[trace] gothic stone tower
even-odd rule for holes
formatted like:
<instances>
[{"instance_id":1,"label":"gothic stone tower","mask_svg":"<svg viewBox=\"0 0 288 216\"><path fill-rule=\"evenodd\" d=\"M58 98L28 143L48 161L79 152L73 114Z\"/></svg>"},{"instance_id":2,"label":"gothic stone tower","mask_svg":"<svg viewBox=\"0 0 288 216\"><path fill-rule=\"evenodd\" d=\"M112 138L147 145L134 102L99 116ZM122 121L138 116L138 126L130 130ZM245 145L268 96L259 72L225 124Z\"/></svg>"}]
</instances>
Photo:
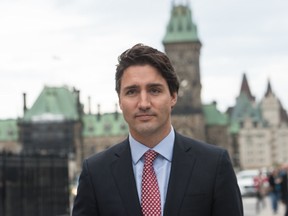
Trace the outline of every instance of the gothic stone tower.
<instances>
[{"instance_id":1,"label":"gothic stone tower","mask_svg":"<svg viewBox=\"0 0 288 216\"><path fill-rule=\"evenodd\" d=\"M177 105L174 108L172 115L173 126L174 126L176 130L186 135L191 136L197 139L205 140L205 127L203 111L202 112L201 91L200 68L199 64L200 50L202 46L197 34L197 27L193 22L190 8L188 6L180 5L173 5L171 15L163 41L165 51L171 60L180 80L180 86Z\"/></svg>"}]
</instances>

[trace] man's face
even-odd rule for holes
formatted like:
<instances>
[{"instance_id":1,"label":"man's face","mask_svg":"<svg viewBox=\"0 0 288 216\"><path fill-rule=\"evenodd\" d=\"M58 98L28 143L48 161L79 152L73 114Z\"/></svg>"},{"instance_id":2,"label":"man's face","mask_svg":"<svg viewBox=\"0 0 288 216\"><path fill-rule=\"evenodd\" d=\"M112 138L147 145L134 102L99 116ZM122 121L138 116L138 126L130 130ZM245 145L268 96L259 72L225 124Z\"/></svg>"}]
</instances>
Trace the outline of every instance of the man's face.
<instances>
[{"instance_id":1,"label":"man's face","mask_svg":"<svg viewBox=\"0 0 288 216\"><path fill-rule=\"evenodd\" d=\"M129 126L130 132L134 138L141 140L145 137L155 135L159 138L165 136L169 133L171 126L171 109L176 103L177 99L177 95L175 92L171 97L166 80L161 75L157 70L157 69L149 65L136 65L129 67L125 70L121 80L121 88L119 94L119 103L125 119Z\"/></svg>"}]
</instances>

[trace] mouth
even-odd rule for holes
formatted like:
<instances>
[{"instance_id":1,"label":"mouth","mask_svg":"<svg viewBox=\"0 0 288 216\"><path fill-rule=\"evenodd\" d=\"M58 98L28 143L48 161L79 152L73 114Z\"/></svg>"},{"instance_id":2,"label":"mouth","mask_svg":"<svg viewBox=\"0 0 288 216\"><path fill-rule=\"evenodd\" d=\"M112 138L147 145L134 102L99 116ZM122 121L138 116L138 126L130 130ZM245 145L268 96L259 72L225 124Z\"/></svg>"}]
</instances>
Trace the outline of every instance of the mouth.
<instances>
[{"instance_id":1,"label":"mouth","mask_svg":"<svg viewBox=\"0 0 288 216\"><path fill-rule=\"evenodd\" d=\"M155 115L151 114L137 114L136 113L135 118L142 121L147 121L152 119Z\"/></svg>"}]
</instances>

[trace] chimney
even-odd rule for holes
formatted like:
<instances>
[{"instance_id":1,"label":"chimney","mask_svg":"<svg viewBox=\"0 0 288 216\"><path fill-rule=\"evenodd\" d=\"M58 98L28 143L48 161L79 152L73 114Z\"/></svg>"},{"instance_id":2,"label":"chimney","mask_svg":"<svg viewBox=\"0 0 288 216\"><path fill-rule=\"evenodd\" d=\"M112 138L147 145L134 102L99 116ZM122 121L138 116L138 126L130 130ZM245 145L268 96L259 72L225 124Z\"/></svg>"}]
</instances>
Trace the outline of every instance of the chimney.
<instances>
[{"instance_id":1,"label":"chimney","mask_svg":"<svg viewBox=\"0 0 288 216\"><path fill-rule=\"evenodd\" d=\"M98 122L101 118L101 114L100 109L101 108L100 104L97 104L97 110L98 108L97 117Z\"/></svg>"},{"instance_id":2,"label":"chimney","mask_svg":"<svg viewBox=\"0 0 288 216\"><path fill-rule=\"evenodd\" d=\"M25 114L27 110L26 97L26 93L23 93L23 110L24 114Z\"/></svg>"},{"instance_id":3,"label":"chimney","mask_svg":"<svg viewBox=\"0 0 288 216\"><path fill-rule=\"evenodd\" d=\"M80 90L76 90L75 88L76 95L77 105L77 110L80 117L82 116L83 112L83 106L81 105L80 98Z\"/></svg>"}]
</instances>

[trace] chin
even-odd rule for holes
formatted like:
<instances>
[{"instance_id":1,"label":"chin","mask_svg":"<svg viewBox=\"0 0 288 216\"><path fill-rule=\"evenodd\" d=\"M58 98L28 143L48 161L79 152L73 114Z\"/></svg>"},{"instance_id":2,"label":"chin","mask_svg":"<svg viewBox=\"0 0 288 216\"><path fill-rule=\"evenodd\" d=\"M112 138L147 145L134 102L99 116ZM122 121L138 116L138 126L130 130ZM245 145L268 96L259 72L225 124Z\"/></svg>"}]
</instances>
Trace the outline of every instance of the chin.
<instances>
[{"instance_id":1,"label":"chin","mask_svg":"<svg viewBox=\"0 0 288 216\"><path fill-rule=\"evenodd\" d=\"M154 128L153 125L149 124L145 124L147 125L140 125L142 126L135 127L135 131L136 129L137 133L142 134L149 134L154 133L156 129L154 125Z\"/></svg>"}]
</instances>

